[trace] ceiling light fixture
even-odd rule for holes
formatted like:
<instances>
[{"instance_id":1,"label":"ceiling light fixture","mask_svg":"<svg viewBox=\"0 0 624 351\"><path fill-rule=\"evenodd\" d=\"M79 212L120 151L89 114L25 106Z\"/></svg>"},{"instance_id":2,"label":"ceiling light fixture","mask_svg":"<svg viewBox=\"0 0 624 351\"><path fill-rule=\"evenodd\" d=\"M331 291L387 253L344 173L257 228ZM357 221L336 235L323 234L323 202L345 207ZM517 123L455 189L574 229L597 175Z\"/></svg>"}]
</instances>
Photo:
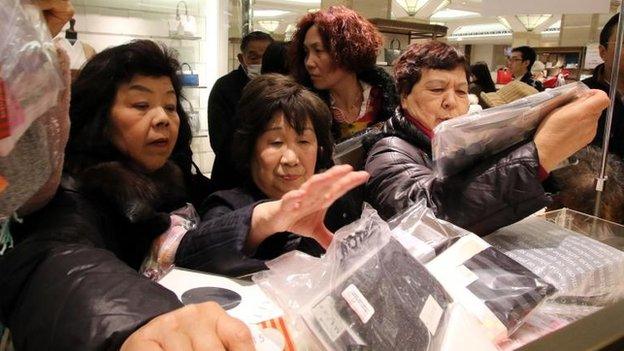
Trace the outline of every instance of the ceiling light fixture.
<instances>
[{"instance_id":1,"label":"ceiling light fixture","mask_svg":"<svg viewBox=\"0 0 624 351\"><path fill-rule=\"evenodd\" d=\"M553 15L549 14L534 14L532 15L516 15L516 18L523 24L527 31L531 32L537 27L542 24L549 19Z\"/></svg>"},{"instance_id":2,"label":"ceiling light fixture","mask_svg":"<svg viewBox=\"0 0 624 351\"><path fill-rule=\"evenodd\" d=\"M416 15L416 14L425 4L429 2L429 0L396 0L399 5L406 11L408 15L412 17Z\"/></svg>"}]
</instances>

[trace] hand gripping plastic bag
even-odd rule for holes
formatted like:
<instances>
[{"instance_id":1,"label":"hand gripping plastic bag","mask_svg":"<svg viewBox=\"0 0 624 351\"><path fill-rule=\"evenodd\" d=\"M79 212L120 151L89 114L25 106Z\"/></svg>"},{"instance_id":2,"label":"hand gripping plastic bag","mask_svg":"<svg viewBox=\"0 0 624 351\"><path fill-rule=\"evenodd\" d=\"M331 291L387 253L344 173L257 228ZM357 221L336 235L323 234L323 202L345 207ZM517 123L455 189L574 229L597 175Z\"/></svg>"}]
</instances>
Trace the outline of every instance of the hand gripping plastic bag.
<instances>
[{"instance_id":1,"label":"hand gripping plastic bag","mask_svg":"<svg viewBox=\"0 0 624 351\"><path fill-rule=\"evenodd\" d=\"M0 0L0 60L0 79L3 83L4 97L2 108L4 115L0 120L4 137L0 139L0 156L8 155L16 143L35 119L57 104L59 93L64 87L58 63L56 50L53 44L45 21L38 10L32 6L26 5L20 0Z\"/></svg>"},{"instance_id":2,"label":"hand gripping plastic bag","mask_svg":"<svg viewBox=\"0 0 624 351\"><path fill-rule=\"evenodd\" d=\"M152 280L157 281L170 271L174 266L174 262L177 249L182 239L187 232L197 226L200 220L199 216L192 204L189 204L171 213L171 224L168 230L156 238L153 242L149 253L144 260L140 269L141 273Z\"/></svg>"},{"instance_id":3,"label":"hand gripping plastic bag","mask_svg":"<svg viewBox=\"0 0 624 351\"><path fill-rule=\"evenodd\" d=\"M313 258L302 253L290 253L268 263L269 271L258 273L253 278L286 312L296 335L313 335L316 349L322 347L329 350L437 350L442 343L451 299L434 277L398 242L392 238L387 224L370 208L365 208L361 219L338 230L325 256L319 259Z\"/></svg>"},{"instance_id":4,"label":"hand gripping plastic bag","mask_svg":"<svg viewBox=\"0 0 624 351\"><path fill-rule=\"evenodd\" d=\"M443 179L458 173L493 155L530 138L544 117L558 107L568 104L590 89L581 82L577 82L529 96L505 105L484 110L480 112L451 119L439 124L434 131L434 137L432 141L432 149L435 173L438 178Z\"/></svg>"}]
</instances>

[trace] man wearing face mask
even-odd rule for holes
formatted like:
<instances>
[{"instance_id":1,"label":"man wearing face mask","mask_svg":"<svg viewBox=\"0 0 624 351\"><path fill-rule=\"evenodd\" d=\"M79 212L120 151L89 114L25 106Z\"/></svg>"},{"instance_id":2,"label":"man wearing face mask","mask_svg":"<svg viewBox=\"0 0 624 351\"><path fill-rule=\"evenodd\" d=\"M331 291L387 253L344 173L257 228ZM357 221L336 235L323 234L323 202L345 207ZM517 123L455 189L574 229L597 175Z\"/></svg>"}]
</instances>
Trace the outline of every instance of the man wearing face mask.
<instances>
[{"instance_id":1,"label":"man wearing face mask","mask_svg":"<svg viewBox=\"0 0 624 351\"><path fill-rule=\"evenodd\" d=\"M212 170L212 179L217 190L234 188L240 183L238 177L234 176L234 167L230 159L230 141L236 129L234 118L236 111L236 106L241 97L242 91L246 84L254 77L260 75L262 58L267 47L273 42L273 38L268 34L258 31L254 31L243 37L240 46L241 53L237 56L240 63L239 67L216 81L210 93L208 104L208 115L210 144L215 154L215 159Z\"/></svg>"}]
</instances>

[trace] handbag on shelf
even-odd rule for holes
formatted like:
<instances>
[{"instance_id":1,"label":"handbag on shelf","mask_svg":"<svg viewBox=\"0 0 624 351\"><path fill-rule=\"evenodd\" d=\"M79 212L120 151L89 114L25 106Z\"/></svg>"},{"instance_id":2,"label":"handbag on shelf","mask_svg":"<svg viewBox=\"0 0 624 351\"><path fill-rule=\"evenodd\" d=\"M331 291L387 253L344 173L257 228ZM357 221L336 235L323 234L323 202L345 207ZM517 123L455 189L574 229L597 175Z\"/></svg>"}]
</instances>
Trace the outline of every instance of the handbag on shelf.
<instances>
[{"instance_id":1,"label":"handbag on shelf","mask_svg":"<svg viewBox=\"0 0 624 351\"><path fill-rule=\"evenodd\" d=\"M389 65L393 64L393 63L402 53L400 41L398 39L394 38L390 43L389 48L384 49L384 55L386 63ZM395 41L396 43L396 49L395 46Z\"/></svg>"},{"instance_id":2,"label":"handbag on shelf","mask_svg":"<svg viewBox=\"0 0 624 351\"><path fill-rule=\"evenodd\" d=\"M178 76L179 76L181 82L183 86L198 86L199 84L199 79L198 74L194 73L193 69L192 68L188 63L185 62L181 64L181 70ZM189 73L185 73L184 68L185 66L188 67L188 72L191 72Z\"/></svg>"},{"instance_id":3,"label":"handbag on shelf","mask_svg":"<svg viewBox=\"0 0 624 351\"><path fill-rule=\"evenodd\" d=\"M174 17L169 20L169 37L194 37L197 32L197 25L195 17L188 14L188 7L186 1L179 1L176 6L176 13ZM181 5L184 5L184 14L181 14Z\"/></svg>"},{"instance_id":4,"label":"handbag on shelf","mask_svg":"<svg viewBox=\"0 0 624 351\"><path fill-rule=\"evenodd\" d=\"M189 101L189 111L187 111L188 118L189 120L189 124L191 128L192 134L195 135L200 132L201 128L200 118L200 114L199 111L195 110L192 104Z\"/></svg>"}]
</instances>

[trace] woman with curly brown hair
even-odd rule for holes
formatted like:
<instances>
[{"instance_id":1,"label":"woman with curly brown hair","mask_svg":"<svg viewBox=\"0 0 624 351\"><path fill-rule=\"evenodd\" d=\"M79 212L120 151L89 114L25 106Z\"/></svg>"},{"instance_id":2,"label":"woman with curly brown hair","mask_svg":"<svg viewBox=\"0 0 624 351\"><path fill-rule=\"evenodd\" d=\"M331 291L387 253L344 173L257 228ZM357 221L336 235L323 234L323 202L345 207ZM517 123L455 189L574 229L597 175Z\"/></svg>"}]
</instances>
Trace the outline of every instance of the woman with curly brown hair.
<instances>
[{"instance_id":1,"label":"woman with curly brown hair","mask_svg":"<svg viewBox=\"0 0 624 351\"><path fill-rule=\"evenodd\" d=\"M308 87L313 87L330 107L333 115L333 131L336 141L347 139L371 125L389 118L393 113L398 101L393 80L384 70L375 65L377 54L382 44L382 38L375 26L355 12L343 6L333 6L329 9L307 14L299 22L290 47L292 73L299 82Z\"/></svg>"}]
</instances>

